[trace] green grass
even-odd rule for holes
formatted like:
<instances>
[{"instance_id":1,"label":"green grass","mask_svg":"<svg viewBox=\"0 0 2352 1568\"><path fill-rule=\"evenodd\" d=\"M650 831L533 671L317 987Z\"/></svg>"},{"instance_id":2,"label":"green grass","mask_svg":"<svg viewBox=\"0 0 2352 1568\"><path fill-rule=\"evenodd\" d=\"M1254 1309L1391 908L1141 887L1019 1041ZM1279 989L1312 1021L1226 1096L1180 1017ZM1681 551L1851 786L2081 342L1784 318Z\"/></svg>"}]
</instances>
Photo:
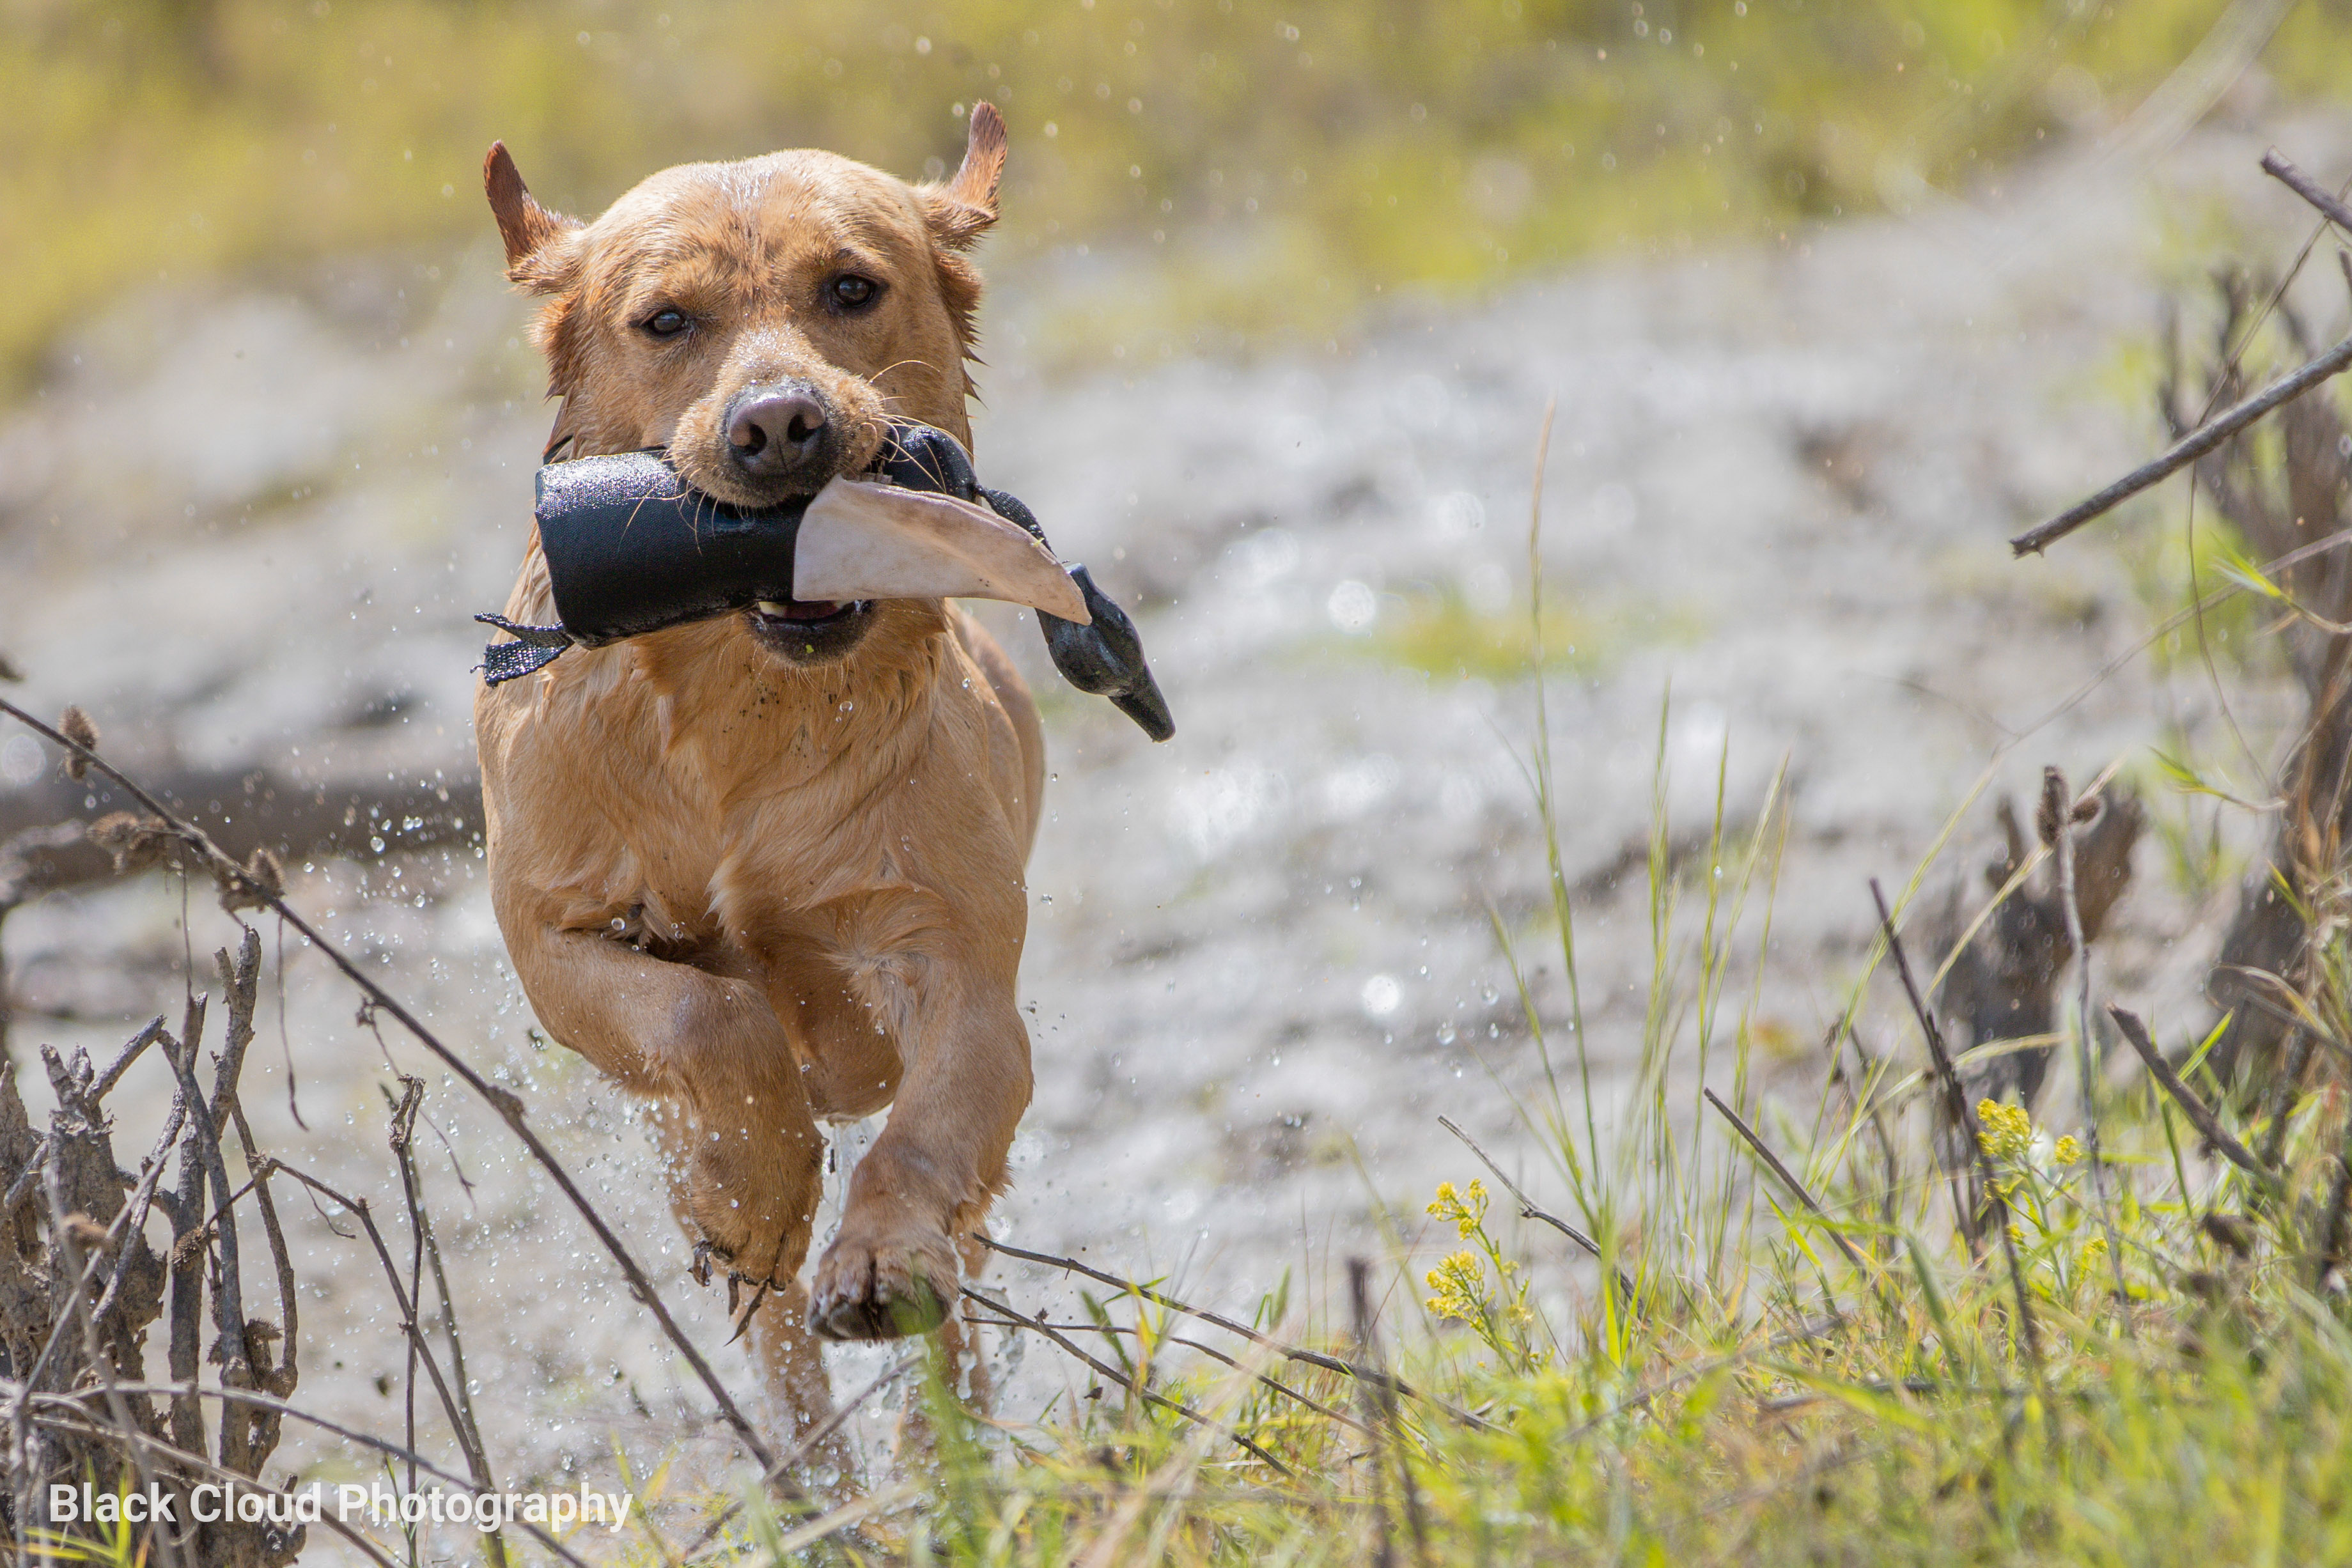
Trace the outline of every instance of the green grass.
<instances>
[{"instance_id":1,"label":"green grass","mask_svg":"<svg viewBox=\"0 0 2352 1568\"><path fill-rule=\"evenodd\" d=\"M1989 1101L1974 1115L2010 1236L1968 1244L1954 1221L1963 1195L1985 1190L1975 1170L1954 1181L1930 1151L1936 1082L1915 1040L1894 1060L1841 1041L1808 1104L1762 1096L1748 1071L1790 817L1780 780L1751 823L1727 821L1720 761L1713 817L1696 841L1667 820L1666 713L1661 712L1647 883L1652 980L1636 1033L1606 1053L1633 1070L1595 1082L1541 691L1549 616L1528 614L1538 716L1527 768L1545 831L1550 918L1496 931L1517 975L1559 961L1565 998L1521 998L1541 1073L1513 1103L1526 1149L1544 1162L1531 1196L1596 1241L1591 1267L1544 1225L1508 1223L1517 1202L1487 1188L1471 1152L1419 1215L1383 1208L1391 1246L1373 1282L1386 1352L1349 1332L1343 1290L1294 1308L1288 1281L1258 1303L1256 1327L1346 1358L1391 1357L1412 1396L1383 1402L1374 1383L1314 1368L1182 1315L1140 1287L1096 1293L1070 1333L1118 1375L1076 1374L1097 1394L1019 1420L982 1423L934 1385L935 1468L880 1497L854 1536L761 1509L729 1549L740 1563L826 1560L970 1565L1627 1563L2294 1563L2352 1559L2352 1313L2327 1261L2352 1239L2336 1223L2352 1103L2336 1080L2294 1102L2233 1109L2190 1039L2168 1039L2192 1086L2269 1173L2256 1176L2203 1149L2181 1109L2144 1081L2095 1104L2105 1196L2080 1144ZM2352 888L2340 878L2309 897L2325 950L2297 1003L2308 1028L2338 1043L2352 1036ZM1759 1132L1804 1190L1791 1193L1701 1097L1708 1085ZM1851 988L1849 1013L1872 986L1895 996L1881 940ZM1186 1354L1178 1333L1221 1345L1233 1365ZM1416 1254L1407 1233L1435 1229L1442 1255ZM1915 972L1935 977L1947 956L1913 948ZM1567 1259L1581 1284L1548 1292Z\"/></svg>"},{"instance_id":2,"label":"green grass","mask_svg":"<svg viewBox=\"0 0 2352 1568\"><path fill-rule=\"evenodd\" d=\"M936 1474L850 1541L801 1548L824 1559L987 1565L1085 1563L2306 1563L2352 1556L2352 1336L2336 1291L2315 1291L2315 1250L2347 1125L2341 1092L2313 1095L2278 1129L2279 1191L2197 1151L2195 1132L2144 1087L2100 1108L2128 1307L2122 1309L2083 1151L2009 1108L1986 1107L1986 1143L2010 1213L2035 1342L2029 1346L2001 1248L1973 1256L1951 1228L1952 1190L1925 1149L1929 1085L1885 1063L1846 1071L1812 1105L1762 1103L1747 1080L1753 998L1730 981L1742 955L1763 961L1787 810L1779 791L1744 831L1716 819L1693 865L1669 864L1662 811L1651 857L1654 977L1631 1098L1612 1110L1588 1099L1572 1022L1528 1011L1549 1080L1519 1107L1528 1140L1550 1164L1534 1196L1599 1239L1604 1261L1564 1303L1528 1288L1567 1249L1550 1229L1507 1224L1515 1204L1487 1187L1472 1155L1428 1205L1444 1256L1405 1264L1401 1242L1377 1284L1389 1350L1418 1394L1384 1416L1364 1385L1282 1361L1134 1295L1097 1291L1087 1348L1137 1384L1251 1438L1276 1463L1087 1372L1104 1396L996 1429L933 1390L929 1409L942 1430ZM1810 1217L1692 1095L1703 1077L1760 1130L1830 1216ZM1259 1303L1258 1324L1357 1357L1341 1304L1295 1316L1285 1294ZM796 1524L767 1515L736 1541L737 1562L766 1563ZM1185 1354L1176 1333L1218 1342L1238 1371ZM1573 976L1573 917L1550 936ZM2257 1150L2272 1131L2254 1114L2234 1131ZM2339 1032L2345 1013L2331 989L2315 1017ZM1331 1415L1255 1380L1266 1373Z\"/></svg>"},{"instance_id":3,"label":"green grass","mask_svg":"<svg viewBox=\"0 0 2352 1568\"><path fill-rule=\"evenodd\" d=\"M2224 12L2223 0L946 0L907 6L873 0L470 3L445 0L0 0L0 377L22 382L55 338L122 290L231 271L299 277L320 258L371 248L446 253L489 232L478 188L483 148L506 138L537 192L563 209L592 212L662 163L815 143L916 176L959 153L961 107L984 95L1006 110L1014 141L999 252L1085 246L1148 259L1097 286L1072 275L1050 330L1095 352L1324 335L1396 290L1473 288L1598 249L1783 234L1801 221L1869 210L1915 179L1969 187L2050 137L2111 120L2165 78ZM2289 96L2344 95L2352 10L2315 2L2295 7L2263 60Z\"/></svg>"}]
</instances>

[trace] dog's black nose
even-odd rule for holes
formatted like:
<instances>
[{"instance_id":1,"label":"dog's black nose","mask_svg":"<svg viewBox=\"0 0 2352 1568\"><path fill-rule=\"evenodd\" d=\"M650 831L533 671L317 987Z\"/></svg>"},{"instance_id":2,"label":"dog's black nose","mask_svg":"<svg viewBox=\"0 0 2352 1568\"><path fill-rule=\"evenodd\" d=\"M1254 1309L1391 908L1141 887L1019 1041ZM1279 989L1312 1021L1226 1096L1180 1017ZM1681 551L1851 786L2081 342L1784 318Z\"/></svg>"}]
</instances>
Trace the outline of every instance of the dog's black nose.
<instances>
[{"instance_id":1,"label":"dog's black nose","mask_svg":"<svg viewBox=\"0 0 2352 1568\"><path fill-rule=\"evenodd\" d=\"M749 387L737 398L729 413L727 433L731 458L747 473L763 477L813 476L830 458L832 430L824 403L805 384Z\"/></svg>"}]
</instances>

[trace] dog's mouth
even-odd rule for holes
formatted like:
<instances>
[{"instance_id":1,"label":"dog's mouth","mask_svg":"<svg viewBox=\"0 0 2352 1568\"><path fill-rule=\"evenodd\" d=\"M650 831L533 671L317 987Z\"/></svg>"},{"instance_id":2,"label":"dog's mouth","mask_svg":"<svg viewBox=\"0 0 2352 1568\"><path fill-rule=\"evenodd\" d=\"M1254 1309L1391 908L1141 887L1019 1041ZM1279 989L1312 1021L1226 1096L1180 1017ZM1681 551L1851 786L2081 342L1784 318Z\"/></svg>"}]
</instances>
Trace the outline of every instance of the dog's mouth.
<instances>
[{"instance_id":1,"label":"dog's mouth","mask_svg":"<svg viewBox=\"0 0 2352 1568\"><path fill-rule=\"evenodd\" d=\"M782 629L797 627L804 630L814 624L834 622L864 611L871 601L804 601L788 599L757 601L751 612L757 621Z\"/></svg>"},{"instance_id":2,"label":"dog's mouth","mask_svg":"<svg viewBox=\"0 0 2352 1568\"><path fill-rule=\"evenodd\" d=\"M759 601L744 613L755 641L782 661L796 664L819 664L845 655L861 643L872 621L876 601L804 601L789 599Z\"/></svg>"}]
</instances>

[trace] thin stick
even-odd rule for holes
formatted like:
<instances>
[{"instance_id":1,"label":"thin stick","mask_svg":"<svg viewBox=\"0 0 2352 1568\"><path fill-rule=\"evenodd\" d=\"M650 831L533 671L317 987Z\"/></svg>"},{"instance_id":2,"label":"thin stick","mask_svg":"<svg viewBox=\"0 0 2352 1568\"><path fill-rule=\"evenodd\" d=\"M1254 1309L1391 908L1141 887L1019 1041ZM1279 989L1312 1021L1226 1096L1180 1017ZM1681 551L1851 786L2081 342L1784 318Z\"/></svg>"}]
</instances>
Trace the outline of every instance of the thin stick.
<instances>
[{"instance_id":1,"label":"thin stick","mask_svg":"<svg viewBox=\"0 0 2352 1568\"><path fill-rule=\"evenodd\" d=\"M1575 1243L1596 1260L1606 1261L1597 1241L1575 1227L1536 1206L1530 1198L1468 1134L1443 1114L1437 1118L1439 1124L1467 1146L1520 1205L1520 1217L1546 1223ZM1638 1300L1634 1285L1620 1267L1612 1269L1623 1305L1630 1311L1637 1307Z\"/></svg>"},{"instance_id":2,"label":"thin stick","mask_svg":"<svg viewBox=\"0 0 2352 1568\"><path fill-rule=\"evenodd\" d=\"M891 1509L919 1494L922 1489L914 1482L903 1482L897 1486L851 1500L827 1514L783 1535L777 1542L774 1554L761 1560L761 1568L792 1561L793 1555L863 1521L866 1518Z\"/></svg>"},{"instance_id":3,"label":"thin stick","mask_svg":"<svg viewBox=\"0 0 2352 1568\"><path fill-rule=\"evenodd\" d=\"M177 1206L165 1205L174 1244L167 1261L170 1288L167 1368L171 1378L193 1385L201 1369L202 1260L194 1250L183 1256L177 1245L200 1220L205 1194L206 1166L192 1139L181 1147ZM191 994L185 1001L178 1055L172 1060L184 1102L192 1097L190 1064L197 1058L206 1018L205 997ZM193 1396L171 1400L170 1427L172 1439L181 1447L201 1450L206 1446L201 1410Z\"/></svg>"},{"instance_id":4,"label":"thin stick","mask_svg":"<svg viewBox=\"0 0 2352 1568\"><path fill-rule=\"evenodd\" d=\"M406 1199L414 1249L409 1257L409 1291L423 1312L426 1292L420 1270L425 1261L433 1265L433 1286L439 1294L442 1333L449 1342L449 1386L457 1396L457 1416L466 1424L466 1452L478 1465L473 1479L488 1494L499 1490L499 1482L489 1468L489 1447L482 1439L482 1425L473 1417L473 1398L466 1388L466 1346L457 1332L457 1299L449 1295L449 1275L442 1267L439 1239L433 1232L433 1218L424 1205L424 1179L416 1169L416 1113L424 1107L425 1080L403 1074L399 1105L393 1107L392 1151L400 1165L400 1194ZM492 1568L506 1566L506 1537L492 1530L487 1542ZM409 1350L409 1420L416 1420L416 1354Z\"/></svg>"},{"instance_id":5,"label":"thin stick","mask_svg":"<svg viewBox=\"0 0 2352 1568\"><path fill-rule=\"evenodd\" d=\"M2043 793L2036 825L2043 829L2056 857L2058 890L2077 970L2078 990L2076 1021L2078 1091L2090 1171L2115 1280L2119 1316L2126 1340L2135 1338L2121 1242L2116 1228L2101 1150L2095 1094L2096 1067L2092 1048L2091 965L2088 941L2081 915L2076 868L2075 822L2079 810L2061 768L2045 766Z\"/></svg>"},{"instance_id":6,"label":"thin stick","mask_svg":"<svg viewBox=\"0 0 2352 1568\"><path fill-rule=\"evenodd\" d=\"M67 1210L62 1168L64 1150L53 1143L47 1180L53 1229L52 1245L75 1283L63 1322L79 1319L88 1368L99 1375L107 1408L118 1432L134 1435L139 1429L121 1394L113 1364L101 1345L97 1318L91 1311L89 1289L104 1252L98 1249L84 1268L71 1225L62 1222ZM154 1480L143 1458L133 1450L134 1469L142 1486L152 1487ZM127 1207L110 1228L109 1245L121 1245ZM32 1379L28 1376L26 1396L19 1399L20 1412L30 1393ZM167 1547L166 1555L177 1557L176 1548Z\"/></svg>"},{"instance_id":7,"label":"thin stick","mask_svg":"<svg viewBox=\"0 0 2352 1568\"><path fill-rule=\"evenodd\" d=\"M2308 203L2347 235L2352 237L2352 208L2311 179L2273 147L2266 152L2260 163L2263 171L2280 181Z\"/></svg>"},{"instance_id":8,"label":"thin stick","mask_svg":"<svg viewBox=\"0 0 2352 1568\"><path fill-rule=\"evenodd\" d=\"M407 1211L417 1249L428 1263L439 1300L442 1322L451 1357L450 1378L459 1414L466 1427L468 1452L481 1458L482 1468L474 1478L484 1491L499 1490L488 1464L487 1450L471 1403L456 1309L434 1228L423 1202L421 1177L413 1155L413 1126L425 1086L421 1079L404 1077L403 1101L395 1110L390 1145L401 1169ZM505 1542L495 1531L488 1538L495 1556L501 1564L506 1557ZM421 1281L415 1286L417 1308L422 1308Z\"/></svg>"},{"instance_id":9,"label":"thin stick","mask_svg":"<svg viewBox=\"0 0 2352 1568\"><path fill-rule=\"evenodd\" d=\"M1836 1227L1829 1214L1753 1129L1709 1087L1703 1087L1704 1097L1729 1124L1772 1174L1823 1226L1825 1231L1859 1274L1868 1280L1873 1274L1866 1259Z\"/></svg>"},{"instance_id":10,"label":"thin stick","mask_svg":"<svg viewBox=\"0 0 2352 1568\"><path fill-rule=\"evenodd\" d=\"M0 1200L0 1218L13 1215L16 1208L30 1197L46 1161L50 1137L45 1134L35 1145L26 1166Z\"/></svg>"},{"instance_id":11,"label":"thin stick","mask_svg":"<svg viewBox=\"0 0 2352 1568\"><path fill-rule=\"evenodd\" d=\"M124 1211L131 1216L122 1232L127 1239L142 1231L159 1181L168 1164L169 1154L184 1121L184 1094L176 1088L163 1132L142 1168L141 1180ZM115 1268L96 1312L102 1318L111 1309L127 1279L137 1249L126 1244L118 1253Z\"/></svg>"},{"instance_id":12,"label":"thin stick","mask_svg":"<svg viewBox=\"0 0 2352 1568\"><path fill-rule=\"evenodd\" d=\"M1372 1456L1376 1483L1374 1501L1379 1502L1378 1480L1384 1468L1381 1434L1385 1434L1395 1448L1395 1464L1417 1561L1425 1568L1430 1562L1427 1531L1419 1491L1410 1466L1391 1383L1384 1376L1375 1383L1360 1385L1360 1393L1376 1427ZM1347 1260L1354 1328L1359 1354L1377 1367L1381 1364L1370 1287L1370 1266L1364 1259L1352 1257ZM1381 1532L1378 1562L1385 1568L1390 1562L1387 1509L1378 1507Z\"/></svg>"},{"instance_id":13,"label":"thin stick","mask_svg":"<svg viewBox=\"0 0 2352 1568\"><path fill-rule=\"evenodd\" d=\"M1868 883L1880 916L1889 952L1908 1000L1921 1026L1957 1127L1966 1139L2003 1245L2020 1318L2021 1336L2038 1383L2046 1385L2037 1326L2023 1281L2021 1267L2007 1219L2007 1203L1999 1191L1973 1107L1969 1106L1937 1025L1916 987L1907 957L1878 881L1874 877ZM2053 1443L2057 1437L2056 1416L2045 1398ZM1973 1223L1972 1204L1962 1206L1964 1226Z\"/></svg>"},{"instance_id":14,"label":"thin stick","mask_svg":"<svg viewBox=\"0 0 2352 1568\"><path fill-rule=\"evenodd\" d=\"M410 1295L401 1283L399 1271L364 1200L349 1197L296 1167L281 1163L277 1168L301 1184L340 1204L358 1217L373 1245L393 1291L411 1352L424 1364L470 1469L484 1490L489 1490L488 1462L478 1450L438 1364L424 1337Z\"/></svg>"},{"instance_id":15,"label":"thin stick","mask_svg":"<svg viewBox=\"0 0 2352 1568\"><path fill-rule=\"evenodd\" d=\"M2281 1155L2289 1119L2294 1104L2295 1092L2307 1069L2317 1040L2315 1031L2306 1026L2298 1026L2294 1031L2284 1070L2273 1090L2259 1159L2265 1167L2276 1168Z\"/></svg>"},{"instance_id":16,"label":"thin stick","mask_svg":"<svg viewBox=\"0 0 2352 1568\"><path fill-rule=\"evenodd\" d=\"M1011 1257L1079 1273L1119 1291L1180 1312L1282 1354L1286 1359L1362 1380L1383 1380L1392 1385L1399 1395L1433 1405L1458 1422L1486 1432L1496 1430L1489 1422L1433 1396L1420 1393L1399 1377L1353 1363L1284 1343L1227 1317L1188 1304L1148 1287L1121 1279L1069 1258L1033 1252L999 1242L975 1231L971 1238L991 1250Z\"/></svg>"},{"instance_id":17,"label":"thin stick","mask_svg":"<svg viewBox=\"0 0 2352 1568\"><path fill-rule=\"evenodd\" d=\"M247 1166L256 1172L253 1194L278 1284L283 1334L274 1385L280 1394L289 1394L299 1384L299 1288L268 1178L278 1168L275 1159L260 1155L241 1103L230 1106L232 1122L237 1131ZM273 1430L270 1447L273 1452L277 1438Z\"/></svg>"},{"instance_id":18,"label":"thin stick","mask_svg":"<svg viewBox=\"0 0 2352 1568\"><path fill-rule=\"evenodd\" d=\"M94 751L68 737L16 705L0 697L0 710L83 761L119 787L201 855L215 877L266 904L309 941L377 1007L391 1014L414 1038L493 1108L582 1217L663 1331L712 1396L721 1415L763 1469L772 1466L774 1457L704 1357L683 1331L621 1239L527 1122L521 1098L486 1079L379 984L371 978L278 894L255 885L239 865L198 828L182 819Z\"/></svg>"},{"instance_id":19,"label":"thin stick","mask_svg":"<svg viewBox=\"0 0 2352 1568\"><path fill-rule=\"evenodd\" d=\"M1241 1361L1204 1343L1182 1335L1168 1334L1160 1342L1181 1345L1196 1351L1234 1370L1245 1372L1259 1383L1321 1416L1369 1436L1374 1435L1370 1427L1261 1372L1251 1371ZM1066 1332L1099 1333L1107 1337L1140 1337L1139 1330L1117 1324L1085 1322L1049 1323L1040 1320L1040 1327L1053 1327ZM1024 1326L1013 1322L968 1317L966 1321L982 1326L1014 1328Z\"/></svg>"},{"instance_id":20,"label":"thin stick","mask_svg":"<svg viewBox=\"0 0 2352 1568\"><path fill-rule=\"evenodd\" d=\"M2119 1006L2110 1006L2107 1012L2147 1066L2150 1075L2179 1106L2209 1145L2254 1178L2264 1190L2274 1195L2282 1190L2281 1177L2229 1133L2216 1114L2179 1076L2157 1048L2139 1017Z\"/></svg>"},{"instance_id":21,"label":"thin stick","mask_svg":"<svg viewBox=\"0 0 2352 1568\"><path fill-rule=\"evenodd\" d=\"M1386 1467L1379 1403L1370 1384L1359 1383L1356 1390L1372 1423L1370 1505L1377 1531L1372 1556L1372 1568L1394 1568L1390 1506L1386 1494ZM1357 1353L1363 1354L1365 1340L1363 1322L1368 1312L1361 1260L1350 1259L1349 1265L1351 1297L1356 1324Z\"/></svg>"},{"instance_id":22,"label":"thin stick","mask_svg":"<svg viewBox=\"0 0 2352 1568\"><path fill-rule=\"evenodd\" d=\"M2059 516L2010 540L2014 557L2042 553L2047 547L2213 450L2268 413L2352 367L2352 338L2347 338L2313 361L2190 434L2162 454Z\"/></svg>"},{"instance_id":23,"label":"thin stick","mask_svg":"<svg viewBox=\"0 0 2352 1568\"><path fill-rule=\"evenodd\" d=\"M238 1251L234 1223L221 1223L215 1239L217 1280L214 1289L215 1314L220 1339L224 1382L241 1387L235 1380L250 1376L246 1340ZM178 1064L192 1123L190 1143L184 1146L184 1156L200 1153L215 1189L226 1193L231 1189L220 1145L220 1131L194 1073L196 1052L192 1047ZM224 1203L222 1211L225 1222L229 1204ZM200 1246L204 1228L195 1232Z\"/></svg>"},{"instance_id":24,"label":"thin stick","mask_svg":"<svg viewBox=\"0 0 2352 1568\"><path fill-rule=\"evenodd\" d=\"M163 1036L165 1018L159 1013L125 1045L113 1062L93 1082L89 1097L94 1103L101 1099L114 1088L123 1075L146 1050Z\"/></svg>"},{"instance_id":25,"label":"thin stick","mask_svg":"<svg viewBox=\"0 0 2352 1568\"><path fill-rule=\"evenodd\" d=\"M817 1450L818 1446L838 1430L866 1400L920 1364L917 1359L908 1356L884 1371L809 1432L793 1450L782 1457L761 1480L762 1486L782 1486L814 1512L817 1505L789 1476L790 1469ZM742 1511L745 1502L738 1498L711 1521L685 1551L684 1557L690 1562Z\"/></svg>"},{"instance_id":26,"label":"thin stick","mask_svg":"<svg viewBox=\"0 0 2352 1568\"><path fill-rule=\"evenodd\" d=\"M1295 1474L1287 1466L1246 1437L1176 1401L1166 1398L1098 1360L1057 1330L968 1286L960 1287L961 1295L1013 1320L1018 1326L1037 1332L1102 1376L1129 1390L1143 1401L1166 1409L1188 1420L1211 1427L1288 1479Z\"/></svg>"},{"instance_id":27,"label":"thin stick","mask_svg":"<svg viewBox=\"0 0 2352 1568\"><path fill-rule=\"evenodd\" d=\"M417 1223L414 1188L407 1181L409 1171L404 1156L423 1089L423 1080L404 1074L402 1097L393 1111L388 1141L401 1169L412 1230L412 1256L409 1263L407 1294L414 1305L407 1314L412 1320L422 1314L423 1238L421 1225ZM404 1380L404 1442L413 1450L416 1446L416 1375L418 1345L422 1343L421 1324L413 1324L407 1342ZM454 1406L447 1411L454 1425L465 1426L463 1411ZM470 1435L461 1430L459 1441L471 1460ZM415 1471L412 1464L407 1480L410 1491L416 1490ZM412 1564L417 1557L414 1533L409 1538ZM378 1034L379 1044L389 1062L389 1052Z\"/></svg>"}]
</instances>

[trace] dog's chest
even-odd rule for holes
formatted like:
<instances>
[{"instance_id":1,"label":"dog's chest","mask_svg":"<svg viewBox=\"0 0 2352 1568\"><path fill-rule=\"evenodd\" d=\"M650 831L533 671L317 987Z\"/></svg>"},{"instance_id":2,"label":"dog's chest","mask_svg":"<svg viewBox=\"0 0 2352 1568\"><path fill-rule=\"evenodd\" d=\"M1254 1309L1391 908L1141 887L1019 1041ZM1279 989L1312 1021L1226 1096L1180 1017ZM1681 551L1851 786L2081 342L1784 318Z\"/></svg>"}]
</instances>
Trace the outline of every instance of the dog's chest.
<instances>
[{"instance_id":1,"label":"dog's chest","mask_svg":"<svg viewBox=\"0 0 2352 1568\"><path fill-rule=\"evenodd\" d=\"M899 703L891 713L871 694L838 696L828 691L820 702L790 703L751 695L730 706L654 714L655 742L625 804L611 819L649 903L698 927L709 916L736 931L920 881L945 852L940 841L971 831L966 811L941 808L940 786L952 770Z\"/></svg>"}]
</instances>

